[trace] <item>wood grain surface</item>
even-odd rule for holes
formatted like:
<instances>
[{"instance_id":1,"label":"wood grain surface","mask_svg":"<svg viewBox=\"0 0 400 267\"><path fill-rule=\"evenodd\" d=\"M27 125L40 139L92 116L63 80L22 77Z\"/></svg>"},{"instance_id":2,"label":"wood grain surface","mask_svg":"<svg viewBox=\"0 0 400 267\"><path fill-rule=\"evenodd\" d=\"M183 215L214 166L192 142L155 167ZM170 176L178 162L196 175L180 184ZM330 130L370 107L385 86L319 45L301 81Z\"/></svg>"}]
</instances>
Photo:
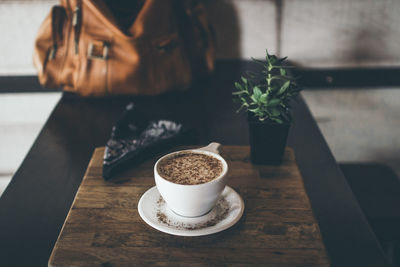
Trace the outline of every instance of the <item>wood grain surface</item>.
<instances>
[{"instance_id":1,"label":"wood grain surface","mask_svg":"<svg viewBox=\"0 0 400 267\"><path fill-rule=\"evenodd\" d=\"M145 162L127 171L112 181L104 181L101 177L104 148L97 148L94 153L70 211L49 260L49 266L131 266L152 265L163 266L167 265L178 266L214 266L218 265L239 266L252 265L275 266L330 266L318 225L313 215L303 182L291 149L286 149L284 163L280 166L255 166L249 162L249 148L245 146L223 146L221 151L229 166L229 174L228 185L235 189L245 201L245 211L240 221L233 227L217 234L199 237L182 237L165 234L147 225L140 217L137 210L137 204L143 193L154 185L153 168L156 158Z\"/></svg>"}]
</instances>

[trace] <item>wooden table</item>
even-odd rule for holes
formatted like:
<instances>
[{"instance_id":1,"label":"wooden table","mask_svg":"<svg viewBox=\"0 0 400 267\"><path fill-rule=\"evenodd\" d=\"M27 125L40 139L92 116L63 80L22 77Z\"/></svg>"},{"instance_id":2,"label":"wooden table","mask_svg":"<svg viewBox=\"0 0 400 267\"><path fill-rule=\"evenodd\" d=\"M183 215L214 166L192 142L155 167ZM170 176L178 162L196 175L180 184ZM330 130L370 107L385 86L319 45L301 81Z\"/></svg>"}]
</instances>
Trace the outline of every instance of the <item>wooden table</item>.
<instances>
[{"instance_id":1,"label":"wooden table","mask_svg":"<svg viewBox=\"0 0 400 267\"><path fill-rule=\"evenodd\" d=\"M49 267L105 265L116 266L126 265L137 266L165 265L176 266L231 266L235 265L262 266L274 265L297 266L302 265L321 266L329 266L329 262L317 223L313 214L292 149L286 149L283 163L279 166L254 165L250 163L250 150L248 146L221 146L220 153L229 165L228 185L241 195L245 204L245 211L240 221L229 229L212 235L197 237L189 237L173 236L151 228L140 218L137 207L140 197L150 188L154 187L153 167L159 155L130 168L109 181L104 181L102 174L104 148L97 148L94 153L49 261Z\"/></svg>"},{"instance_id":2,"label":"wooden table","mask_svg":"<svg viewBox=\"0 0 400 267\"><path fill-rule=\"evenodd\" d=\"M82 99L69 95L64 95L56 107L0 200L0 254L1 264L8 266L18 265L33 266L45 266L47 262L95 147L103 146L109 136L111 127L129 101L134 101L138 107L152 117L163 117L179 120L194 129L193 138L187 143L205 144L211 141L219 142L225 145L248 145L248 137L246 117L236 114L231 99L232 84L246 69L257 68L253 63L239 61L218 61L214 75L207 80L195 83L190 91L185 93L172 93L153 98L141 97L118 97L103 99ZM367 222L350 189L305 103L300 97L293 107L294 122L289 135L289 145L293 148L313 210L318 222L327 251L333 266L385 266L386 262L381 247Z\"/></svg>"}]
</instances>

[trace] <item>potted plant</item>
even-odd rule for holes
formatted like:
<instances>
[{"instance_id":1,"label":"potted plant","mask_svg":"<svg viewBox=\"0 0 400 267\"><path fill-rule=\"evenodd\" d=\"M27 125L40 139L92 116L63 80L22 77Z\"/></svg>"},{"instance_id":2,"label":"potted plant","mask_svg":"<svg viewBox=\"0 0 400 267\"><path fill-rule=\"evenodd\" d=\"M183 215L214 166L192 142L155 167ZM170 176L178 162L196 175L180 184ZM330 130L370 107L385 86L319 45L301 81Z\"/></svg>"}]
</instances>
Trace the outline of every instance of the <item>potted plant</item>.
<instances>
[{"instance_id":1,"label":"potted plant","mask_svg":"<svg viewBox=\"0 0 400 267\"><path fill-rule=\"evenodd\" d=\"M233 94L235 100L242 103L238 111L247 111L249 127L249 132L251 152L251 161L255 164L268 164L277 165L281 163L283 156L289 129L291 124L290 103L293 98L299 93L300 89L296 83L296 79L285 70L290 67L285 64L286 58L278 58L274 55L269 55L267 50L265 61L257 60L253 58L254 61L262 65L262 69L255 73L250 73L245 76L242 76L240 81L235 83L236 90Z\"/></svg>"}]
</instances>

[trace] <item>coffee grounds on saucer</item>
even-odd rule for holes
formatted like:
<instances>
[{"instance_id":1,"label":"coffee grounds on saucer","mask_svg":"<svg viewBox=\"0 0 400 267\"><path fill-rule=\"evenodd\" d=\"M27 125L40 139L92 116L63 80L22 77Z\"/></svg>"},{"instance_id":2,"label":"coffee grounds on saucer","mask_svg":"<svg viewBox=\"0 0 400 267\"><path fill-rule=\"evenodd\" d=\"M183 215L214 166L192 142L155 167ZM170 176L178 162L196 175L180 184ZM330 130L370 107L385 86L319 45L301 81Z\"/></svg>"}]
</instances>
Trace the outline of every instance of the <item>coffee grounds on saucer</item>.
<instances>
[{"instance_id":1,"label":"coffee grounds on saucer","mask_svg":"<svg viewBox=\"0 0 400 267\"><path fill-rule=\"evenodd\" d=\"M156 214L158 222L168 226L168 227L172 227L179 230L190 230L190 231L203 229L206 228L211 227L226 219L230 211L230 206L228 202L225 197L221 197L214 208L216 213L212 216L206 221L194 224L190 223L177 222L176 219L170 219L166 213L161 208L166 205L164 199L160 196L157 202L157 210Z\"/></svg>"}]
</instances>

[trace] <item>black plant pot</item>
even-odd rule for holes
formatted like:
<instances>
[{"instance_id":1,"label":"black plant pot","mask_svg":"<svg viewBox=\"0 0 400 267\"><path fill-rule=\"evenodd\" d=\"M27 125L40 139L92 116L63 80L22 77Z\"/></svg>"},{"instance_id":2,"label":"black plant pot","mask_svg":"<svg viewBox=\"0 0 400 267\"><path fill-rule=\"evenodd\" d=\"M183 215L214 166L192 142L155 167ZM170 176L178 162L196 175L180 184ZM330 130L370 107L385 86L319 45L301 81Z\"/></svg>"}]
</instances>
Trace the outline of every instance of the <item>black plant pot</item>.
<instances>
[{"instance_id":1,"label":"black plant pot","mask_svg":"<svg viewBox=\"0 0 400 267\"><path fill-rule=\"evenodd\" d=\"M281 124L270 122L262 122L255 118L250 114L248 118L249 126L249 133L251 153L251 162L254 164L277 165L281 164L283 157L290 125L290 123Z\"/></svg>"}]
</instances>

